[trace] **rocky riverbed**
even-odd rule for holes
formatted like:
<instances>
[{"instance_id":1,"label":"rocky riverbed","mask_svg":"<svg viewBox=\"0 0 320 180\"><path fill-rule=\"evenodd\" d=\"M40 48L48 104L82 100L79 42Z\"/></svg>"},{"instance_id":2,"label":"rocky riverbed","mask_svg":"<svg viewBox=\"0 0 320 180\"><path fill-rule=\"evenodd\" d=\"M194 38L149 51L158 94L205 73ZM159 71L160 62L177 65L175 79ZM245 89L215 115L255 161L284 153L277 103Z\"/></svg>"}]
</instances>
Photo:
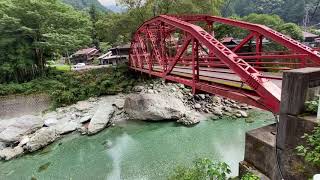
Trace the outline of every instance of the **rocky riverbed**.
<instances>
[{"instance_id":1,"label":"rocky riverbed","mask_svg":"<svg viewBox=\"0 0 320 180\"><path fill-rule=\"evenodd\" d=\"M247 110L251 107L244 104L240 104L232 100L206 94L198 94L193 96L190 89L181 84L165 83L159 79L150 83L134 87L131 94L122 94L89 99L70 106L58 108L55 111L44 113L38 116L28 115L17 118L7 119L0 120L0 159L7 160L14 158L26 153L37 151L67 134L75 131L85 135L92 135L97 133L110 126L115 126L119 121L132 120L157 121L169 120L186 125L194 125L205 119L211 119L216 120L223 116L229 116L233 118L248 117Z\"/></svg>"}]
</instances>

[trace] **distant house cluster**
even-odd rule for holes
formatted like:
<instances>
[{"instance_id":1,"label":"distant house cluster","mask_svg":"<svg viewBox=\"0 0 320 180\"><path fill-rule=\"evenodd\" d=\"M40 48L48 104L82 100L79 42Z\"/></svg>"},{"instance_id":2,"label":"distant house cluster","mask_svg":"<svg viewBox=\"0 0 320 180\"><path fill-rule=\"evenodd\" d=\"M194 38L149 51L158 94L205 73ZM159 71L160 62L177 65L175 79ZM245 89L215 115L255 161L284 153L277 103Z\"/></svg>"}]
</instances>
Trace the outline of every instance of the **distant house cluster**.
<instances>
[{"instance_id":1,"label":"distant house cluster","mask_svg":"<svg viewBox=\"0 0 320 180\"><path fill-rule=\"evenodd\" d=\"M309 46L312 47L320 47L320 36L318 35L307 32L303 32L304 44Z\"/></svg>"},{"instance_id":2,"label":"distant house cluster","mask_svg":"<svg viewBox=\"0 0 320 180\"><path fill-rule=\"evenodd\" d=\"M89 48L81 49L76 52L70 56L70 59L72 64L76 64L83 63L87 65L93 64L93 60L98 60L100 65L114 65L123 64L128 62L130 46L130 44L126 44L126 45L119 46L109 49L108 53L103 54L96 48Z\"/></svg>"},{"instance_id":3,"label":"distant house cluster","mask_svg":"<svg viewBox=\"0 0 320 180\"><path fill-rule=\"evenodd\" d=\"M130 44L125 44L127 45L120 46L114 47L116 48L111 48L107 53L102 55L99 57L98 58L101 64L105 65L110 64L114 65L127 63L129 58Z\"/></svg>"}]
</instances>

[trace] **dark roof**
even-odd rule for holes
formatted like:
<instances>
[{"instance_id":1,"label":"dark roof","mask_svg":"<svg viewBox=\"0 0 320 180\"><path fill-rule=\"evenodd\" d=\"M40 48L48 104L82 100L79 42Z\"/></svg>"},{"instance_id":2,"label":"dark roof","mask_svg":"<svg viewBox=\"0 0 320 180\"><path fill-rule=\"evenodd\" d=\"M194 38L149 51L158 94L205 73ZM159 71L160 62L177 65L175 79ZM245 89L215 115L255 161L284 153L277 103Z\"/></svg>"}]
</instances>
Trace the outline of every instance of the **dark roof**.
<instances>
[{"instance_id":1,"label":"dark roof","mask_svg":"<svg viewBox=\"0 0 320 180\"><path fill-rule=\"evenodd\" d=\"M74 52L74 55L86 55L94 53L94 54L98 52L99 51L95 48L88 48L84 49L82 49L78 50L75 54Z\"/></svg>"},{"instance_id":2,"label":"dark roof","mask_svg":"<svg viewBox=\"0 0 320 180\"><path fill-rule=\"evenodd\" d=\"M124 45L120 45L112 48L109 50L120 49L130 49L131 48L131 44L126 44Z\"/></svg>"},{"instance_id":3,"label":"dark roof","mask_svg":"<svg viewBox=\"0 0 320 180\"><path fill-rule=\"evenodd\" d=\"M303 37L306 38L315 38L320 37L318 35L311 33L307 32L303 32Z\"/></svg>"}]
</instances>

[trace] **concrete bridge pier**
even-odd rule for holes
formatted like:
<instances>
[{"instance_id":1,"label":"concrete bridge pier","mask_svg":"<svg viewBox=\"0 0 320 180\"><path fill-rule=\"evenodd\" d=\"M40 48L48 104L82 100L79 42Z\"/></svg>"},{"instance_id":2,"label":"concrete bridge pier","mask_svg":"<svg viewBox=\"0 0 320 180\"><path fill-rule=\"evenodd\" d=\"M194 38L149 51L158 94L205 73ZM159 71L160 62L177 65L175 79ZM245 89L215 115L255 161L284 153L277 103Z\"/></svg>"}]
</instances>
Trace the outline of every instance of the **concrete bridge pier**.
<instances>
[{"instance_id":1,"label":"concrete bridge pier","mask_svg":"<svg viewBox=\"0 0 320 180\"><path fill-rule=\"evenodd\" d=\"M267 179L276 180L280 179L297 180L311 179L314 174L320 174L320 168L311 166L306 163L302 157L298 156L295 148L306 143L300 138L306 133L310 133L318 123L316 115L312 116L305 113L305 102L312 99L317 98L316 93L319 92L320 82L320 68L303 68L284 72L282 89L281 108L279 118L279 123L253 130L246 133L245 157L244 161L240 162L239 171L239 175L241 176L250 171L260 176L261 179Z\"/></svg>"}]
</instances>

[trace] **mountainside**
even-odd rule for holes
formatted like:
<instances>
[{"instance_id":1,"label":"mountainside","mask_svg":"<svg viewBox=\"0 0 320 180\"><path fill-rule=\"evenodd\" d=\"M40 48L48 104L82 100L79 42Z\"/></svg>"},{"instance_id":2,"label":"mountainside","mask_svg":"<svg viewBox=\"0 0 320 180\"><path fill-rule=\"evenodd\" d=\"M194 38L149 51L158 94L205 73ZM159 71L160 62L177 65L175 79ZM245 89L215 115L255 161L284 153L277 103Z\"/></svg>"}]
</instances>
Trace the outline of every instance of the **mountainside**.
<instances>
[{"instance_id":1,"label":"mountainside","mask_svg":"<svg viewBox=\"0 0 320 180\"><path fill-rule=\"evenodd\" d=\"M64 3L72 5L73 7L80 10L84 9L88 9L93 3L97 8L98 10L105 11L110 11L105 7L97 0L62 0Z\"/></svg>"}]
</instances>

